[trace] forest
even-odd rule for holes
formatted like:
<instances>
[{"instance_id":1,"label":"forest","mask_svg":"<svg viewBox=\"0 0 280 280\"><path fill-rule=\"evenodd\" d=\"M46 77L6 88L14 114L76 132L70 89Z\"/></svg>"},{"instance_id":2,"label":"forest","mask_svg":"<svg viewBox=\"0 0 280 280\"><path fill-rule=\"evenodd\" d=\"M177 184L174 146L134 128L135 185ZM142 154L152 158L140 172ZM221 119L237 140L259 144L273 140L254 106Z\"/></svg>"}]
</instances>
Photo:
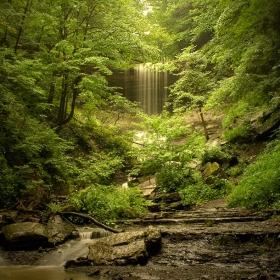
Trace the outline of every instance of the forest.
<instances>
[{"instance_id":1,"label":"forest","mask_svg":"<svg viewBox=\"0 0 280 280\"><path fill-rule=\"evenodd\" d=\"M280 202L280 28L280 0L77 0L0 0L0 185L0 208L20 207L32 210L62 211L69 209L94 215L103 222L133 215L137 216L147 211L148 201L141 196L136 184L126 189L121 187L119 178L138 178L156 174L156 181L162 193L179 192L184 205L195 205L215 198L226 197L229 207L239 206L250 209L280 208ZM125 69L141 63L151 63L158 66L159 71L167 71L177 76L177 80L170 88L170 96L165 110L159 115L146 116L138 104L129 101L119 93L119 88L110 86L107 79L115 69ZM245 149L254 141L264 141L266 146L254 161L244 160L235 165L226 167L226 176L206 183L199 170L191 167L194 162L205 164L210 161L220 162L234 158L236 150ZM225 145L211 146L204 115L208 110L223 115L221 140ZM203 129L196 129L185 123L186 116L195 111L200 114ZM135 142L134 136L139 131L145 132L146 138L140 144ZM62 206L57 202L57 197L67 197L67 203ZM263 130L263 124L268 120L272 120L269 127ZM129 126L122 125L129 120Z\"/></svg>"}]
</instances>

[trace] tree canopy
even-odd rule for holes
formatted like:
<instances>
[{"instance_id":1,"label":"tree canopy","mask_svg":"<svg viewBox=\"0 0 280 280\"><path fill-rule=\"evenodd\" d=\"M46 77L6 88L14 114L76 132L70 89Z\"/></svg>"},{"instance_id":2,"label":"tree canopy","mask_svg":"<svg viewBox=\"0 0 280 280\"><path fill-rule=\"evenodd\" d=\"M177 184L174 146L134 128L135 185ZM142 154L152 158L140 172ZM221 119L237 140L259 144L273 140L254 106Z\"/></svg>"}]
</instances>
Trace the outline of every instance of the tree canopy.
<instances>
[{"instance_id":1,"label":"tree canopy","mask_svg":"<svg viewBox=\"0 0 280 280\"><path fill-rule=\"evenodd\" d=\"M74 193L84 189L89 185L96 184L101 193L93 189L89 189L89 197L102 197L103 185L110 185L113 177L124 169L143 167L148 161L135 162L137 157L153 159L152 163L158 168L166 162L185 158L192 159L196 157L204 140L194 134L188 139L196 139L192 147L188 140L181 148L174 143L187 131L179 114L195 109L199 110L203 122L203 113L209 109L222 110L224 114L223 125L226 140L233 140L250 132L252 128L247 120L261 114L266 110L280 106L280 67L280 0L85 0L0 0L0 159L1 167L0 174L1 184L0 205L5 206L16 202L23 197L32 196L34 204L49 203L54 192L64 191ZM123 69L140 62L160 62L179 79L171 86L172 117L165 112L160 116L150 117L141 115L142 125L152 137L141 151L133 148L133 134L116 125L121 115L134 116L138 113L138 106L131 103L118 93L118 89L110 87L106 78L115 69ZM82 207L83 203L79 199L88 195L81 193L73 195L74 203ZM208 140L206 127L204 122L205 135Z\"/></svg>"}]
</instances>

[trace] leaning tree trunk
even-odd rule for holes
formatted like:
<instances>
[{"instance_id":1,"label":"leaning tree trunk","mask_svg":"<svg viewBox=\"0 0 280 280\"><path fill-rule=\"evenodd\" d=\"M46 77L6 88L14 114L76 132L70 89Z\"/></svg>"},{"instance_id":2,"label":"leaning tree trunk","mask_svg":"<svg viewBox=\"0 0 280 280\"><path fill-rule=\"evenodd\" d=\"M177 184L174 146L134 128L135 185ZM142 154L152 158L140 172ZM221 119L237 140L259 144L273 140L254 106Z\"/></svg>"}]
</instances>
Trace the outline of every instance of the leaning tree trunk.
<instances>
[{"instance_id":1,"label":"leaning tree trunk","mask_svg":"<svg viewBox=\"0 0 280 280\"><path fill-rule=\"evenodd\" d=\"M18 48L21 35L23 31L23 28L25 20L27 13L31 0L27 0L26 3L24 10L24 11L22 19L18 32L15 46L14 51L16 54L18 49Z\"/></svg>"},{"instance_id":2,"label":"leaning tree trunk","mask_svg":"<svg viewBox=\"0 0 280 280\"><path fill-rule=\"evenodd\" d=\"M204 131L205 137L208 142L209 138L209 134L207 128L207 124L204 118L204 115L202 111L202 107L199 107L199 111L202 124Z\"/></svg>"}]
</instances>

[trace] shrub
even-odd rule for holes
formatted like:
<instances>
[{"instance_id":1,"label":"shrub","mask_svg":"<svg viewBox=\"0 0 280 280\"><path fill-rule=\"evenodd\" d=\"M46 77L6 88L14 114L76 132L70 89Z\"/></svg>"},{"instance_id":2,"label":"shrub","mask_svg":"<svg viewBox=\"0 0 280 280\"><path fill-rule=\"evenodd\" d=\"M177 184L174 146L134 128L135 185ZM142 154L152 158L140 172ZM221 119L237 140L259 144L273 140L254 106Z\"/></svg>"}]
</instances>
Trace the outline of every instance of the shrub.
<instances>
[{"instance_id":1,"label":"shrub","mask_svg":"<svg viewBox=\"0 0 280 280\"><path fill-rule=\"evenodd\" d=\"M186 186L195 182L194 178L192 176L192 171L188 168L183 167L180 163L179 163L173 162L175 163L168 163L163 167L161 169L157 174L156 177L156 184L160 187L162 191L169 193L181 190Z\"/></svg>"},{"instance_id":2,"label":"shrub","mask_svg":"<svg viewBox=\"0 0 280 280\"><path fill-rule=\"evenodd\" d=\"M261 209L269 207L275 205L279 205L280 197L280 170L279 166L280 152L280 142L279 138L268 145L264 152L260 155L254 163L250 165L245 169L243 177L238 185L228 197L228 203L230 207L241 206L240 207Z\"/></svg>"},{"instance_id":3,"label":"shrub","mask_svg":"<svg viewBox=\"0 0 280 280\"><path fill-rule=\"evenodd\" d=\"M134 188L130 188L126 189L120 188L113 186L95 185L82 190L77 193L72 195L69 202L81 211L84 211L88 213L93 214L99 219L103 221L107 221L111 219L124 218L130 216L138 216L146 211L146 206L148 202L140 195L140 191Z\"/></svg>"},{"instance_id":4,"label":"shrub","mask_svg":"<svg viewBox=\"0 0 280 280\"><path fill-rule=\"evenodd\" d=\"M202 156L202 164L206 164L208 162L216 162L220 164L222 164L224 160L229 160L231 157L232 156L221 147L219 146L214 146L216 147L211 147L204 152Z\"/></svg>"},{"instance_id":5,"label":"shrub","mask_svg":"<svg viewBox=\"0 0 280 280\"><path fill-rule=\"evenodd\" d=\"M246 165L242 165L241 163L241 165L230 167L230 168L226 170L226 174L232 177L235 177L240 175L243 174L245 166Z\"/></svg>"},{"instance_id":6,"label":"shrub","mask_svg":"<svg viewBox=\"0 0 280 280\"><path fill-rule=\"evenodd\" d=\"M195 184L189 185L183 189L180 193L182 200L182 204L185 205L197 205L210 200L213 199L218 198L220 197L219 192L218 190L211 188L211 186L201 183L199 184Z\"/></svg>"},{"instance_id":7,"label":"shrub","mask_svg":"<svg viewBox=\"0 0 280 280\"><path fill-rule=\"evenodd\" d=\"M94 140L98 145L98 146L104 150L109 151L112 153L114 152L116 155L123 156L127 154L131 147L131 142L128 141L128 135L121 135L121 134L118 128L113 126L107 126L103 125L97 121L95 122L92 121L91 126L92 124L93 130L92 137Z\"/></svg>"},{"instance_id":8,"label":"shrub","mask_svg":"<svg viewBox=\"0 0 280 280\"><path fill-rule=\"evenodd\" d=\"M161 115L149 117L150 116L142 116L142 122L136 125L145 133L139 134L142 136L134 141L139 145L135 145L129 154L138 162L134 166L134 168L131 172L131 174L137 174L140 170L141 175L152 174L163 166L167 162L173 162L171 161L179 162L183 165L200 155L205 143L205 137L197 132L195 131L191 131L189 125L186 125L183 116L176 115L170 116L167 112L163 112Z\"/></svg>"},{"instance_id":9,"label":"shrub","mask_svg":"<svg viewBox=\"0 0 280 280\"><path fill-rule=\"evenodd\" d=\"M227 130L224 135L224 139L228 141L231 141L239 139L244 139L248 137L249 136L252 129L250 124L247 122L242 122L241 124L237 126L230 130Z\"/></svg>"},{"instance_id":10,"label":"shrub","mask_svg":"<svg viewBox=\"0 0 280 280\"><path fill-rule=\"evenodd\" d=\"M123 159L120 157L110 153L106 154L102 152L98 154L91 154L86 156L84 155L76 159L79 167L79 171L75 178L72 178L72 182L78 186L82 187L82 188L90 184L107 184L112 178L116 171L123 167Z\"/></svg>"},{"instance_id":11,"label":"shrub","mask_svg":"<svg viewBox=\"0 0 280 280\"><path fill-rule=\"evenodd\" d=\"M195 184L191 184L185 187L184 189L180 191L180 193L182 200L183 205L198 205L213 199L217 199L223 197L224 197L228 194L231 189L230 182L229 184L228 180L224 179L217 180L214 184L210 185L205 184L202 179L196 181L196 183Z\"/></svg>"}]
</instances>

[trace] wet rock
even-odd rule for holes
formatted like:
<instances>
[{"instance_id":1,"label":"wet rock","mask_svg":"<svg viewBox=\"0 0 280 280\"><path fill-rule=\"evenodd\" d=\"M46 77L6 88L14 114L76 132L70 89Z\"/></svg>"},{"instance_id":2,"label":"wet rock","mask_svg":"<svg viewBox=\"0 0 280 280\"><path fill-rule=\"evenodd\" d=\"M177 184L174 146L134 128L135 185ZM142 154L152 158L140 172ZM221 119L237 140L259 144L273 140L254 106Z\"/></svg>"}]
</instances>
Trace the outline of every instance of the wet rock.
<instances>
[{"instance_id":1,"label":"wet rock","mask_svg":"<svg viewBox=\"0 0 280 280\"><path fill-rule=\"evenodd\" d=\"M178 210L183 210L190 209L190 205L183 205L181 201L177 201L179 202L174 202L168 205L166 205L168 206L164 208L165 211Z\"/></svg>"},{"instance_id":2,"label":"wet rock","mask_svg":"<svg viewBox=\"0 0 280 280\"><path fill-rule=\"evenodd\" d=\"M160 250L161 246L161 234L160 230L156 229L152 227L148 227L146 231L144 232L145 236L145 245L149 255L155 255Z\"/></svg>"},{"instance_id":3,"label":"wet rock","mask_svg":"<svg viewBox=\"0 0 280 280\"><path fill-rule=\"evenodd\" d=\"M161 232L157 229L149 228L145 231L138 231L126 232L112 235L108 237L102 238L95 243L89 246L89 250L88 259L93 262L94 265L116 265L139 264L145 264L147 261L149 256L158 252L161 246Z\"/></svg>"},{"instance_id":4,"label":"wet rock","mask_svg":"<svg viewBox=\"0 0 280 280\"><path fill-rule=\"evenodd\" d=\"M181 198L179 192L173 192L175 193L166 194L162 197L162 201L164 201L166 203L171 203L181 201Z\"/></svg>"},{"instance_id":5,"label":"wet rock","mask_svg":"<svg viewBox=\"0 0 280 280\"><path fill-rule=\"evenodd\" d=\"M181 198L179 192L175 192L166 194L162 193L159 188L157 190L156 188L154 195L152 199L155 203L162 202L167 203L171 203L181 201Z\"/></svg>"},{"instance_id":6,"label":"wet rock","mask_svg":"<svg viewBox=\"0 0 280 280\"><path fill-rule=\"evenodd\" d=\"M63 266L66 268L81 266L90 266L91 264L91 262L89 260L85 259L79 259L75 260L71 260L67 261L65 265Z\"/></svg>"},{"instance_id":7,"label":"wet rock","mask_svg":"<svg viewBox=\"0 0 280 280\"><path fill-rule=\"evenodd\" d=\"M11 249L35 249L49 245L48 240L48 234L45 226L41 224L37 223L29 222L24 222L22 223L17 223L8 225L2 228L2 232L4 240L3 244L6 248Z\"/></svg>"},{"instance_id":8,"label":"wet rock","mask_svg":"<svg viewBox=\"0 0 280 280\"><path fill-rule=\"evenodd\" d=\"M91 277L92 276L96 276L100 275L100 269L96 269L94 270L90 273L89 273L86 275Z\"/></svg>"},{"instance_id":9,"label":"wet rock","mask_svg":"<svg viewBox=\"0 0 280 280\"><path fill-rule=\"evenodd\" d=\"M47 230L49 237L48 241L51 243L55 244L57 243L61 243L70 236L71 236L74 231L75 231L75 227L69 222L65 220L64 220L60 217L62 216L56 215L51 218L50 219L47 224Z\"/></svg>"},{"instance_id":10,"label":"wet rock","mask_svg":"<svg viewBox=\"0 0 280 280\"><path fill-rule=\"evenodd\" d=\"M162 205L159 203L154 203L147 206L147 207L150 213L151 212L160 212L162 208Z\"/></svg>"}]
</instances>

